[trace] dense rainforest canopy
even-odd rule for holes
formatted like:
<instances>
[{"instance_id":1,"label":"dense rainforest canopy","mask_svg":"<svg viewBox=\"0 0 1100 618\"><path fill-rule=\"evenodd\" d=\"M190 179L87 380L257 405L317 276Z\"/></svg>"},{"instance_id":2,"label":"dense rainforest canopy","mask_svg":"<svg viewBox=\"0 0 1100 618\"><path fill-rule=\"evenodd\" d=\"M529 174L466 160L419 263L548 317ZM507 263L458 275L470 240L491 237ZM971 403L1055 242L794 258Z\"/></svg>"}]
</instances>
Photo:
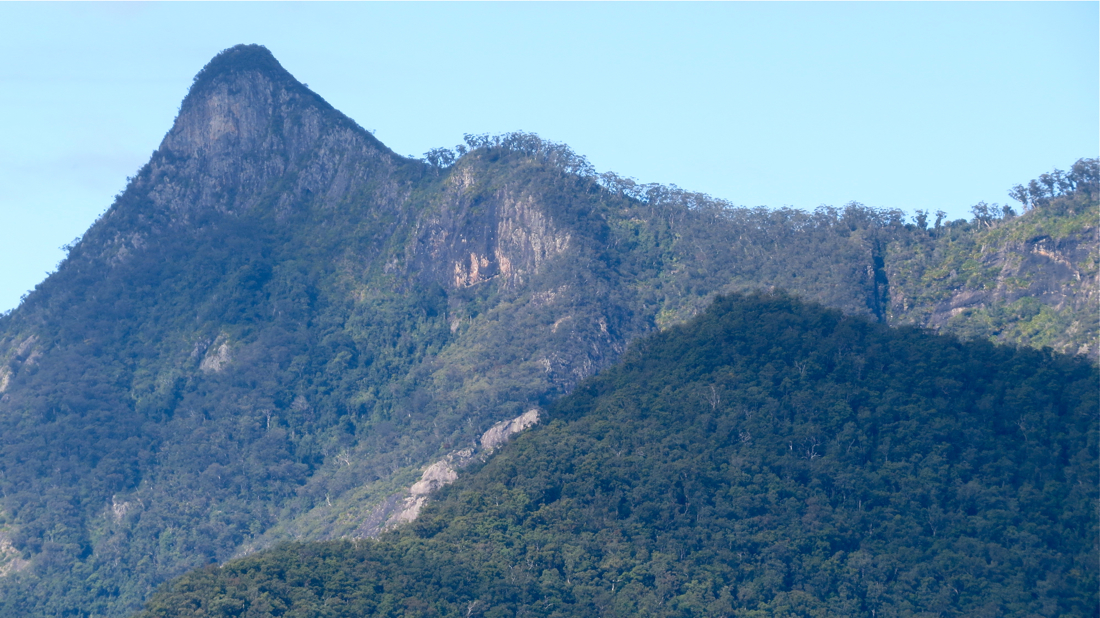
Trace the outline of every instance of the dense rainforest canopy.
<instances>
[{"instance_id":1,"label":"dense rainforest canopy","mask_svg":"<svg viewBox=\"0 0 1100 618\"><path fill-rule=\"evenodd\" d=\"M521 437L476 471L448 488L413 524L372 541L293 544L190 574L160 589L142 618L200 616L1090 616L1097 612L1097 370L1087 362L1048 353L957 341L909 329L892 329L781 296L721 297L703 316L638 343L616 366L587 381L548 410L549 423Z\"/></svg>"}]
</instances>

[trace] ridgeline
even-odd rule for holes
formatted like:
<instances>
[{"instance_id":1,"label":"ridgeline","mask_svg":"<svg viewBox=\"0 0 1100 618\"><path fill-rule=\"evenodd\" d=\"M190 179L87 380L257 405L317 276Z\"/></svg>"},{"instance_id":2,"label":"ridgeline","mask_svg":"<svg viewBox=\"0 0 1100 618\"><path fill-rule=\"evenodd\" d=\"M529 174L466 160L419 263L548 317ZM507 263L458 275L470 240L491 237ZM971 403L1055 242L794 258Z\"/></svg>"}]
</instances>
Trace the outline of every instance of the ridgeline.
<instances>
[{"instance_id":1,"label":"ridgeline","mask_svg":"<svg viewBox=\"0 0 1100 618\"><path fill-rule=\"evenodd\" d=\"M720 294L776 290L882 325L912 325L972 339L1055 351L980 349L1060 367L1097 359L1098 172L1095 158L1013 190L1025 212L977 204L973 221L950 221L854 205L814 210L740 208L712 197L596 172L583 157L534 135L468 136L464 145L428 152L424 160L401 158L290 75L261 46L239 46L223 52L199 73L161 145L101 218L70 249L66 260L13 311L0 317L0 616L122 616L139 609L158 585L198 567L250 554L281 542L369 538L382 533L428 465L471 447L495 424L550 405L619 359L632 342L699 316ZM1025 445L1039 439L1026 420Z\"/></svg>"}]
</instances>

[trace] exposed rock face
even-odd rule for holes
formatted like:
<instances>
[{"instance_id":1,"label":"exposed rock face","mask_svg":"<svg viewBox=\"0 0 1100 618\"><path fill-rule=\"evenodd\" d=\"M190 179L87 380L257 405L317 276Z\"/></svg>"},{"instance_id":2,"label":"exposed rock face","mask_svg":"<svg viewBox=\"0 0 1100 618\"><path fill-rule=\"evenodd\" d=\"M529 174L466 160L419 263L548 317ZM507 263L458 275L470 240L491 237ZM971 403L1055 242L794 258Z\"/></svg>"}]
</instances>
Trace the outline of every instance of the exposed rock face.
<instances>
[{"instance_id":1,"label":"exposed rock face","mask_svg":"<svg viewBox=\"0 0 1100 618\"><path fill-rule=\"evenodd\" d=\"M997 227L955 239L948 235L916 245L900 245L887 267L891 284L890 322L911 323L968 337L990 338L1010 343L1049 346L1061 352L1098 357L1096 313L1100 308L1100 251L1097 244L1096 204L1069 204L1066 200L1018 219L1002 222Z\"/></svg>"},{"instance_id":2,"label":"exposed rock face","mask_svg":"<svg viewBox=\"0 0 1100 618\"><path fill-rule=\"evenodd\" d=\"M206 211L235 212L264 206L286 216L290 209L318 202L332 208L353 198L368 199L393 207L401 191L391 175L400 158L289 75L263 47L241 46L218 56L198 75L174 125L144 169L135 177L132 189L145 193L158 211L169 214L172 225L194 221ZM111 244L121 260L140 239L116 238Z\"/></svg>"},{"instance_id":3,"label":"exposed rock face","mask_svg":"<svg viewBox=\"0 0 1100 618\"><path fill-rule=\"evenodd\" d=\"M501 421L484 433L480 441L482 449L487 452L491 452L508 441L511 437L528 429L539 422L539 413L537 409L531 409L522 415L507 421Z\"/></svg>"},{"instance_id":4,"label":"exposed rock face","mask_svg":"<svg viewBox=\"0 0 1100 618\"><path fill-rule=\"evenodd\" d=\"M566 251L570 247L571 233L557 227L535 195L514 187L504 187L487 196L473 191L471 163L466 163L452 173L445 186L445 193L437 212L425 218L417 240L417 269L424 273L434 273L437 279L448 282L452 288L471 287L499 277L504 287L518 287L539 271L545 263Z\"/></svg>"},{"instance_id":5,"label":"exposed rock face","mask_svg":"<svg viewBox=\"0 0 1100 618\"><path fill-rule=\"evenodd\" d=\"M117 496L112 496L112 504L110 508L110 515L116 523L120 522L127 514L131 509L133 503L126 501L119 501Z\"/></svg>"},{"instance_id":6,"label":"exposed rock face","mask_svg":"<svg viewBox=\"0 0 1100 618\"><path fill-rule=\"evenodd\" d=\"M469 452L464 450L465 460L461 455L436 462L430 465L424 472L420 480L411 486L399 512L395 513L388 521L387 525L392 526L413 521L418 516L421 509L428 499L430 494L440 488L457 480L458 475L455 469L456 465L461 465L458 461L468 461Z\"/></svg>"},{"instance_id":7,"label":"exposed rock face","mask_svg":"<svg viewBox=\"0 0 1100 618\"><path fill-rule=\"evenodd\" d=\"M18 550L13 546L8 534L0 530L0 577L21 571L30 565L30 562L22 559Z\"/></svg>"},{"instance_id":8,"label":"exposed rock face","mask_svg":"<svg viewBox=\"0 0 1100 618\"><path fill-rule=\"evenodd\" d=\"M38 336L34 334L20 336L14 339L19 342L6 350L0 349L0 362L5 362L5 365L0 365L0 394L7 391L15 374L19 369L35 365L43 355L42 349L38 344Z\"/></svg>"},{"instance_id":9,"label":"exposed rock face","mask_svg":"<svg viewBox=\"0 0 1100 618\"><path fill-rule=\"evenodd\" d=\"M221 372L231 359L230 350L230 346L224 335L220 335L208 349L199 366L199 369L204 372L211 373Z\"/></svg>"},{"instance_id":10,"label":"exposed rock face","mask_svg":"<svg viewBox=\"0 0 1100 618\"><path fill-rule=\"evenodd\" d=\"M995 286L982 289L965 287L951 291L950 297L936 306L928 322L933 328L941 328L951 319L969 308L982 308L996 302L1011 303L1025 297L1038 299L1045 304L1060 308L1067 304L1075 304L1095 296L1096 286L1094 281L1083 280L1077 265L1086 262L1089 251L1076 239L1053 239L1043 236L1020 243L1011 243L996 251L983 256L982 266L997 272Z\"/></svg>"},{"instance_id":11,"label":"exposed rock face","mask_svg":"<svg viewBox=\"0 0 1100 618\"><path fill-rule=\"evenodd\" d=\"M464 449L450 453L443 459L428 466L419 480L410 487L399 511L392 514L385 523L384 527L390 527L415 520L433 492L457 480L458 470L477 458L485 459L495 450L507 442L516 435L531 428L539 422L539 410L533 408L519 416L496 424L484 433L480 441L480 449ZM394 508L397 503L393 500L386 500L375 512ZM366 530L370 536L383 527ZM371 521L379 519L376 514L372 514Z\"/></svg>"},{"instance_id":12,"label":"exposed rock face","mask_svg":"<svg viewBox=\"0 0 1100 618\"><path fill-rule=\"evenodd\" d=\"M26 358L34 345L38 339L37 335L30 335L20 343L16 349L15 354L16 358Z\"/></svg>"}]
</instances>

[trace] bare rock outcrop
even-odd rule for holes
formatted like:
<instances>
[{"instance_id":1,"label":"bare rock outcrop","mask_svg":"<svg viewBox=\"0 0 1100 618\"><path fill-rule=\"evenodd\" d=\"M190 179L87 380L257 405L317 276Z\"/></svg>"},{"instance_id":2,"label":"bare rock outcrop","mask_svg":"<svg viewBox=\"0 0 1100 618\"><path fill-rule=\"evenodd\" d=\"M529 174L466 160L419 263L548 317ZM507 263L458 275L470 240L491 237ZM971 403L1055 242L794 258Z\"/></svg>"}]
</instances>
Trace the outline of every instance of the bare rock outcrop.
<instances>
[{"instance_id":1,"label":"bare rock outcrop","mask_svg":"<svg viewBox=\"0 0 1100 618\"><path fill-rule=\"evenodd\" d=\"M13 546L11 539L8 533L0 530L0 578L9 574L18 572L30 565L29 561L22 559L21 553Z\"/></svg>"},{"instance_id":2,"label":"bare rock outcrop","mask_svg":"<svg viewBox=\"0 0 1100 618\"><path fill-rule=\"evenodd\" d=\"M230 346L228 340L222 335L211 345L199 366L200 370L206 373L220 373L231 360Z\"/></svg>"},{"instance_id":3,"label":"bare rock outcrop","mask_svg":"<svg viewBox=\"0 0 1100 618\"><path fill-rule=\"evenodd\" d=\"M482 435L477 447L458 450L431 464L423 472L420 479L407 490L403 501L388 499L378 507L369 519L384 522L367 530L360 528L368 536L372 536L382 529L391 527L415 520L423 506L427 503L432 493L456 480L460 469L476 459L484 460L516 435L529 429L539 422L540 414L538 409L532 408L523 414L514 418L496 423ZM380 518L380 509L389 509L391 513L387 518Z\"/></svg>"},{"instance_id":4,"label":"bare rock outcrop","mask_svg":"<svg viewBox=\"0 0 1100 618\"><path fill-rule=\"evenodd\" d=\"M483 452L487 454L492 452L508 441L511 437L528 429L539 422L539 413L537 409L532 409L515 418L497 423L483 434L480 440L480 446Z\"/></svg>"},{"instance_id":5,"label":"bare rock outcrop","mask_svg":"<svg viewBox=\"0 0 1100 618\"><path fill-rule=\"evenodd\" d=\"M498 278L503 287L517 287L539 272L547 262L566 252L572 244L572 234L557 226L537 196L515 187L503 187L489 194L480 193L476 185L471 185L474 174L468 167L473 164L461 164L467 167L452 171L438 210L423 221L415 245L414 263L424 273L434 273L436 280L448 282L452 288L468 288Z\"/></svg>"}]
</instances>

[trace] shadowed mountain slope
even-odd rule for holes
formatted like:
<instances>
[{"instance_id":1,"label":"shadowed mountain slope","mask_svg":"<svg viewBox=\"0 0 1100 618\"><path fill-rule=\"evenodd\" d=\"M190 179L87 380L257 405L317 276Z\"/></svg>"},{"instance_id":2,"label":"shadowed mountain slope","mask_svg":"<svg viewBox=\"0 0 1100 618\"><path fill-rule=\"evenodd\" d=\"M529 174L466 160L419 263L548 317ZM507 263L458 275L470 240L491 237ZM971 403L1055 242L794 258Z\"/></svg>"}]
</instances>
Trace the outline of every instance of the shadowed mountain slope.
<instances>
[{"instance_id":1,"label":"shadowed mountain slope","mask_svg":"<svg viewBox=\"0 0 1100 618\"><path fill-rule=\"evenodd\" d=\"M1097 612L1097 368L1080 359L933 336L911 329L892 329L778 296L721 297L704 315L637 344L621 363L586 382L547 410L548 423L516 439L480 469L453 484L410 525L372 541L288 545L190 574L161 588L142 617L321 615L325 616L1091 616Z\"/></svg>"}]
</instances>

